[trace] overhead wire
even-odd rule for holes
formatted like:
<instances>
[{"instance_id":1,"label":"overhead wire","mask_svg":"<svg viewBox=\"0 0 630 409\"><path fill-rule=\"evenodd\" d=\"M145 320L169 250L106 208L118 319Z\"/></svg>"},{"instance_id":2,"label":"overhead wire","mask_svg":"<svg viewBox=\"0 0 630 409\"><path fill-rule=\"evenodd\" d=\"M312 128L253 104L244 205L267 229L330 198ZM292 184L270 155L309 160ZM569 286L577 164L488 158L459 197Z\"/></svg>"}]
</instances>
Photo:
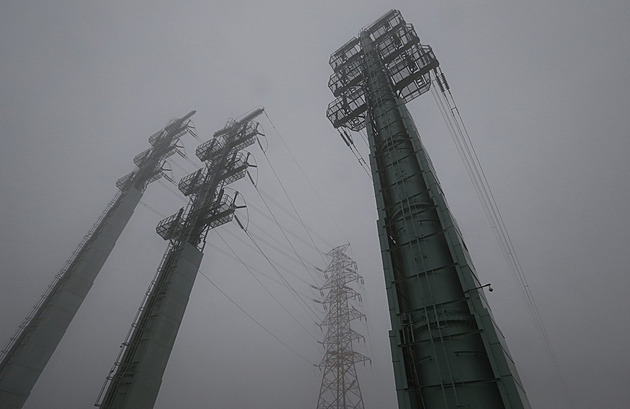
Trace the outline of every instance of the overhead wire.
<instances>
[{"instance_id":1,"label":"overhead wire","mask_svg":"<svg viewBox=\"0 0 630 409\"><path fill-rule=\"evenodd\" d=\"M317 248L317 246L311 236L309 231L304 223L302 218L297 210L286 189L275 169L271 163L269 159L265 150L261 150L268 163L273 173L293 210L295 213L314 246ZM267 113L265 112L267 118L276 132L292 158L298 167L302 172L307 180L308 180L301 167L286 144L273 123L270 119ZM325 259L322 252L318 250L319 253L323 261L325 261Z\"/></svg>"},{"instance_id":2,"label":"overhead wire","mask_svg":"<svg viewBox=\"0 0 630 409\"><path fill-rule=\"evenodd\" d=\"M290 156L308 183L312 190L315 194L319 201L327 212L334 224L345 239L347 243L348 241L347 236L341 229L339 224L317 190L314 186L297 160L295 156L291 150L278 130L274 123L269 116L265 109L264 113L269 122L275 131L280 140L287 150Z\"/></svg>"},{"instance_id":3,"label":"overhead wire","mask_svg":"<svg viewBox=\"0 0 630 409\"><path fill-rule=\"evenodd\" d=\"M297 211L284 185L280 179L276 171L268 157L266 153L263 150L263 154L268 162L269 166L273 173L281 188L299 220L310 239L313 244L317 250L321 258L325 261L323 253L318 248L308 230L305 225L303 220ZM265 198L262 195L258 189L258 186L255 186L256 190L258 191L261 198L266 207L274 219L277 219L266 202ZM278 222L278 226L281 230L285 238L293 249L293 245L286 235L286 234ZM296 255L300 258L299 254L296 250ZM308 274L311 275L309 271L307 270ZM311 276L316 283L317 281Z\"/></svg>"},{"instance_id":4,"label":"overhead wire","mask_svg":"<svg viewBox=\"0 0 630 409\"><path fill-rule=\"evenodd\" d=\"M317 284L318 282L308 269L305 263L289 239L283 227L279 222L267 203L265 199L259 190L257 186L254 186L267 210L274 220L275 223L280 230L288 244L289 244L295 254L300 261L309 276L313 281L314 284Z\"/></svg>"},{"instance_id":5,"label":"overhead wire","mask_svg":"<svg viewBox=\"0 0 630 409\"><path fill-rule=\"evenodd\" d=\"M489 191L489 187L485 178L485 174L480 171L480 164L474 160L469 145L464 138L462 134L462 128L457 122L457 118L450 103L445 96L436 91L432 86L434 96L444 118L448 123L449 130L471 179L476 192L479 198L504 255L505 256L515 278L520 285L521 294L523 295L531 317L538 326L538 320L534 311L535 309L528 294L528 286L520 268L515 262L512 251L506 238L505 231L494 197ZM440 99L443 96L444 100Z\"/></svg>"},{"instance_id":6,"label":"overhead wire","mask_svg":"<svg viewBox=\"0 0 630 409\"><path fill-rule=\"evenodd\" d=\"M358 132L361 137L361 138L364 142L369 149L369 146L368 137L366 132L364 128L363 128Z\"/></svg>"},{"instance_id":7,"label":"overhead wire","mask_svg":"<svg viewBox=\"0 0 630 409\"><path fill-rule=\"evenodd\" d=\"M199 164L194 162L188 155L184 150L179 150L177 151L180 157L181 157L191 164L197 168L199 167Z\"/></svg>"},{"instance_id":8,"label":"overhead wire","mask_svg":"<svg viewBox=\"0 0 630 409\"><path fill-rule=\"evenodd\" d=\"M288 288L285 283L271 276L259 269L255 267L248 263L246 263L218 246L210 242L205 245L212 248L216 251L233 260L239 262L246 265L253 271L254 271L260 275L273 282ZM300 291L298 291L302 296L307 297L311 296Z\"/></svg>"},{"instance_id":9,"label":"overhead wire","mask_svg":"<svg viewBox=\"0 0 630 409\"><path fill-rule=\"evenodd\" d=\"M297 221L299 221L299 218L292 214L289 210L284 207L269 194L265 191L260 188L259 189L264 196L287 215ZM319 234L313 229L306 224L306 227L314 236L318 238L328 246L331 248L335 246L332 243Z\"/></svg>"},{"instance_id":10,"label":"overhead wire","mask_svg":"<svg viewBox=\"0 0 630 409\"><path fill-rule=\"evenodd\" d=\"M271 336L277 341L282 344L285 348L289 349L292 353L311 365L315 366L316 364L309 360L290 346L285 342L283 341L264 326L257 320L235 301L225 292L212 281L204 272L200 271L200 274L207 280L224 296L236 307L249 318Z\"/></svg>"},{"instance_id":11,"label":"overhead wire","mask_svg":"<svg viewBox=\"0 0 630 409\"><path fill-rule=\"evenodd\" d=\"M344 129L338 127L338 131L341 137L353 154L358 161L360 165L366 173L372 181L372 177L370 169L359 150L355 145L352 138L348 132Z\"/></svg>"},{"instance_id":12,"label":"overhead wire","mask_svg":"<svg viewBox=\"0 0 630 409\"><path fill-rule=\"evenodd\" d=\"M319 252L319 249L315 247L307 240L302 237L297 233L285 226L284 227L288 234L289 234L304 244L304 245L317 252ZM251 203L248 203L248 207L251 208L263 217L272 222L274 222L273 218ZM273 236L261 228L261 232L262 231L266 233L271 237ZM257 226L253 222L249 222L254 226ZM278 240L275 237L274 240Z\"/></svg>"},{"instance_id":13,"label":"overhead wire","mask_svg":"<svg viewBox=\"0 0 630 409\"><path fill-rule=\"evenodd\" d=\"M262 249L249 233L248 231L244 230L244 232L258 250L262 256L263 256L278 275L287 285L292 291L292 294L309 310L310 310L315 317L319 321L320 319L319 314L313 310L311 306L307 303L304 300L297 292L293 286L288 282L268 256Z\"/></svg>"},{"instance_id":14,"label":"overhead wire","mask_svg":"<svg viewBox=\"0 0 630 409\"><path fill-rule=\"evenodd\" d=\"M276 250L287 257L298 263L298 264L303 262L303 260L297 259L287 252L282 250L281 247L288 248L284 246L276 239L272 235L268 235L272 240L276 241L277 245L272 244L269 240L267 240L259 235L254 233L250 229L249 231L251 235L264 243L268 246ZM316 265L304 261L304 264L308 264L307 269L311 268L313 269L317 269ZM305 283L312 284L307 281L302 279Z\"/></svg>"},{"instance_id":15,"label":"overhead wire","mask_svg":"<svg viewBox=\"0 0 630 409\"><path fill-rule=\"evenodd\" d=\"M188 201L182 193L178 190L177 191L172 188L171 185L167 184L163 179L159 179L158 182L159 183L171 193L183 202L188 203ZM171 182L172 185L177 185L173 182Z\"/></svg>"},{"instance_id":16,"label":"overhead wire","mask_svg":"<svg viewBox=\"0 0 630 409\"><path fill-rule=\"evenodd\" d=\"M242 259L223 238L218 231L216 233L223 242L234 255L236 258L245 268L250 274L276 303L305 331L314 339L317 341L317 337L316 337L289 311L272 293L260 280L253 272L249 267ZM292 287L291 289L295 291Z\"/></svg>"},{"instance_id":17,"label":"overhead wire","mask_svg":"<svg viewBox=\"0 0 630 409\"><path fill-rule=\"evenodd\" d=\"M192 173L191 171L185 168L176 161L172 160L167 161L182 171L186 175ZM188 161L197 168L198 168L198 165L191 161Z\"/></svg>"},{"instance_id":18,"label":"overhead wire","mask_svg":"<svg viewBox=\"0 0 630 409\"><path fill-rule=\"evenodd\" d=\"M297 279L310 286L314 288L313 284L308 281L302 277L293 272L287 268L283 266L275 260L273 260L275 265L279 266L284 270ZM248 242L239 237L234 233L229 230L224 230L229 234L242 243L246 246L255 251L259 251L256 247L252 245ZM299 264L299 260L294 258L290 255L281 252L280 250L276 249L284 255L290 258L294 261Z\"/></svg>"},{"instance_id":19,"label":"overhead wire","mask_svg":"<svg viewBox=\"0 0 630 409\"><path fill-rule=\"evenodd\" d=\"M491 226L512 273L525 299L528 311L549 352L557 372L566 389L566 383L560 369L558 360L543 320L532 293L514 246L503 219L480 162L460 113L456 105L450 88L446 82L443 74L440 70L433 81L443 93L438 92L435 87L431 87L433 95L450 132L475 188ZM444 82L440 82L439 74Z\"/></svg>"},{"instance_id":20,"label":"overhead wire","mask_svg":"<svg viewBox=\"0 0 630 409\"><path fill-rule=\"evenodd\" d=\"M144 207L151 211L155 214L163 218L165 218L169 216L167 216L153 207L149 205L145 202L142 200L140 200L139 203Z\"/></svg>"}]
</instances>

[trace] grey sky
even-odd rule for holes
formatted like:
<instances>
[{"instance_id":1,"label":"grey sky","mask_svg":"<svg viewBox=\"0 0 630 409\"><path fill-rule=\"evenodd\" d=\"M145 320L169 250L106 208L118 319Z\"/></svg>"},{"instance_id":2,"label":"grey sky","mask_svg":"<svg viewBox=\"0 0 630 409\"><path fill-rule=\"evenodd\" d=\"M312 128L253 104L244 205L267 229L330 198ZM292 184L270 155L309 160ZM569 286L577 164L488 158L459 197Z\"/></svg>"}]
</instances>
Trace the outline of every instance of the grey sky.
<instances>
[{"instance_id":1,"label":"grey sky","mask_svg":"<svg viewBox=\"0 0 630 409\"><path fill-rule=\"evenodd\" d=\"M147 137L172 118L197 109L194 121L204 141L226 121L262 104L332 214L332 219L301 175L266 118L260 120L269 139L268 155L307 222L335 246L349 240L361 274L365 277L373 369L361 372L366 408L395 407L387 334L388 320L375 224L376 215L371 183L324 116L326 107L333 98L327 87L330 54L387 10L397 7L439 58L507 225L556 352L569 395L563 391L549 357L528 315L452 142L429 94L409 105L482 279L496 288L488 299L511 348L533 408L626 408L630 395L624 381L630 378L630 341L627 260L630 220L627 215L630 138L630 84L625 75L630 63L630 4L626 1L533 1L510 4L498 1L344 1L294 2L286 1L160 2L5 1L0 4L0 252L0 342L4 344L115 192L114 181L133 169L132 158L148 146ZM321 374L269 336L229 303L202 275L198 278L155 408L183 407L266 408L315 407ZM140 206L34 391L26 408L84 408L92 405L166 245L153 231L161 217ZM202 270L262 323L312 362L323 354L317 343L289 319L240 265L207 246ZM143 200L164 214L172 214L184 203L157 182L150 186ZM261 151L251 148L260 166L261 188L284 200ZM239 231L234 224L217 231L250 262L264 267L264 261L230 234ZM269 280L270 287L314 333L319 330L284 290ZM242 182L236 185L255 206L262 206L255 191ZM250 210L250 220L264 227L266 221ZM230 252L217 235L208 242ZM198 143L189 137L185 142L190 154ZM174 165L174 178L185 174ZM176 163L193 170L184 160Z\"/></svg>"}]
</instances>

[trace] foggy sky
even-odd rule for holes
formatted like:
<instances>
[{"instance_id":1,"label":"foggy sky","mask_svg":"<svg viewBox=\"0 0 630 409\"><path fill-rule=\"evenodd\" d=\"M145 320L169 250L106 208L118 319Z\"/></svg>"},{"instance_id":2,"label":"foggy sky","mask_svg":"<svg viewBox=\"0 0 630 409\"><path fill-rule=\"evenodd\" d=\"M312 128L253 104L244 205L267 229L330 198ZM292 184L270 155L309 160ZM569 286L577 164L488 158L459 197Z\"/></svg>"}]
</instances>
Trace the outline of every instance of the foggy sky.
<instances>
[{"instance_id":1,"label":"foggy sky","mask_svg":"<svg viewBox=\"0 0 630 409\"><path fill-rule=\"evenodd\" d=\"M487 296L534 408L625 408L630 397L626 382L630 377L630 341L627 260L630 228L628 174L630 84L625 73L630 66L630 5L625 1L534 1L509 4L497 1L300 1L264 2L158 2L4 1L0 6L0 306L0 343L4 344L115 193L114 181L133 169L132 157L148 147L147 138L172 118L196 109L193 119L202 140L256 106L264 106L278 133L265 117L259 118L268 139L268 156L305 221L335 247L348 241L366 283L366 310L370 342L360 347L373 358L373 368L361 368L360 380L367 409L396 408L387 332L389 323L376 229L376 213L371 182L324 116L327 104L334 99L327 87L330 54L389 9L399 8L407 22L414 24L422 42L432 46L447 77L506 224L553 345L561 372L559 377L527 310L430 93L409 105L481 278L496 290ZM321 373L259 328L200 275L197 279L165 376L156 408L194 407L221 408L315 408ZM162 217L140 204L32 394L25 408L91 408L166 246L153 229ZM258 254L238 239L239 229L234 223L210 233L201 270L261 323L309 361L320 362L322 347L275 304L244 267L215 249L236 249L245 261L275 274ZM142 201L168 216L185 203L160 183L151 184ZM265 284L315 336L323 333L283 287L263 277ZM264 155L254 146L261 188L289 207ZM289 276L296 288L309 294L306 272L298 263L283 261L298 277ZM244 180L234 185L253 206L263 206L255 190ZM178 179L196 168L180 158L173 161L173 178ZM263 229L268 223L251 209L248 220ZM191 157L198 142L188 136L183 142ZM304 178L280 139L284 139L309 180ZM324 267L324 261L305 249L305 258ZM367 160L367 147L356 139ZM301 226L284 218L297 232Z\"/></svg>"}]
</instances>

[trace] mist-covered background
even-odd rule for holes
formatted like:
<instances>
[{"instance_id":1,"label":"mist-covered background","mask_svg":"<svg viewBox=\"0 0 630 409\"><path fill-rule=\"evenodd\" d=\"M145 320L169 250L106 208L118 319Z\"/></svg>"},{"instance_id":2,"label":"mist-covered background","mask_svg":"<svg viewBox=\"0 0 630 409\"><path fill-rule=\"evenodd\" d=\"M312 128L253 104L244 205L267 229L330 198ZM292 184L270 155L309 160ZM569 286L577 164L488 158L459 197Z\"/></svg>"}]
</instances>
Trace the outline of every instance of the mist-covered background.
<instances>
[{"instance_id":1,"label":"mist-covered background","mask_svg":"<svg viewBox=\"0 0 630 409\"><path fill-rule=\"evenodd\" d=\"M400 9L425 44L432 46L447 77L508 228L557 356L560 377L528 313L430 93L409 104L482 280L495 288L488 298L509 345L533 408L625 408L630 397L626 383L630 377L628 277L629 129L630 5L625 1L533 1L510 4L498 1L188 1L4 1L0 5L0 342L4 344L115 193L114 181L133 169L132 157L149 146L146 138L174 118L196 109L193 119L202 140L256 106L264 106L268 115L259 118L268 142L267 158L254 146L260 188L286 209L292 208L281 188L286 188L305 223L320 235L313 239L322 250L347 242L365 280L364 308L369 322L356 328L370 337L359 349L373 358L373 367L359 368L366 409L396 408L387 332L389 324L375 223L376 213L371 182L325 117L326 106L334 98L327 87L330 54L391 8ZM156 407L315 408L322 373L311 365L320 361L323 351L315 338L322 335L312 315L277 280L274 271L233 222L210 233L201 271L278 339L271 336L234 305L203 275L198 276L165 376ZM30 397L26 408L86 408L92 406L166 246L153 230L159 220L185 204L172 184L151 185ZM282 271L303 296L315 298L305 267L280 253L289 244L265 217L249 208L253 234L272 233L280 242L264 251L295 275ZM265 210L264 204L246 179L234 185L253 206ZM307 262L325 268L325 261L298 239L294 241ZM191 163L176 157L172 165L175 180L196 169ZM306 237L301 224L279 209L273 209L287 226ZM242 264L260 268L253 272L290 312L289 316ZM188 136L183 140L190 157L199 142Z\"/></svg>"}]
</instances>

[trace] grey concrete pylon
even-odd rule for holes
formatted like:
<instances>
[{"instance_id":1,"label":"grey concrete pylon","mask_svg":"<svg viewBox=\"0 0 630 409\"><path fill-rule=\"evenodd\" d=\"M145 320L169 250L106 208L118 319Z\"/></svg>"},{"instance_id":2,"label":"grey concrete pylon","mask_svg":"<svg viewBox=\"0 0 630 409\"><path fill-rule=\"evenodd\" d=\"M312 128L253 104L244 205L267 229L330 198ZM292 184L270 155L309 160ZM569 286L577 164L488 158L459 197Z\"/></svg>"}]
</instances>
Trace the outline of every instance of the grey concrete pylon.
<instances>
[{"instance_id":1,"label":"grey concrete pylon","mask_svg":"<svg viewBox=\"0 0 630 409\"><path fill-rule=\"evenodd\" d=\"M206 166L181 180L179 184L180 191L191 198L187 207L160 222L155 231L170 243L159 266L155 278L151 284L117 360L113 366L95 404L102 409L151 409L156 402L164 373L174 344L203 255L205 238L209 230L232 220L238 207L235 203L236 197L229 197L225 191L225 186L245 176L247 164L239 154L240 150L254 143L259 134L257 125L252 120L264 111L260 108L240 120L228 122L228 126L214 134L214 138L198 147L196 153L200 160L206 162Z\"/></svg>"},{"instance_id":2,"label":"grey concrete pylon","mask_svg":"<svg viewBox=\"0 0 630 409\"><path fill-rule=\"evenodd\" d=\"M189 130L187 121L196 111L192 111L184 117L175 120L149 138L152 147L138 155L134 161L139 168L118 181L117 186L121 189L80 245L67 264L57 276L50 289L5 348L0 366L0 409L18 409L22 408L35 384L65 333L72 320L92 286L95 279L111 252L140 200L147 185L161 176L163 159L177 151L177 143L180 137Z\"/></svg>"},{"instance_id":3,"label":"grey concrete pylon","mask_svg":"<svg viewBox=\"0 0 630 409\"><path fill-rule=\"evenodd\" d=\"M29 323L0 365L0 409L19 409L24 405L32 389L89 291L97 275L114 247L117 240L125 227L142 195L140 191L131 189L119 197L108 215L93 235L93 239L83 248Z\"/></svg>"}]
</instances>

